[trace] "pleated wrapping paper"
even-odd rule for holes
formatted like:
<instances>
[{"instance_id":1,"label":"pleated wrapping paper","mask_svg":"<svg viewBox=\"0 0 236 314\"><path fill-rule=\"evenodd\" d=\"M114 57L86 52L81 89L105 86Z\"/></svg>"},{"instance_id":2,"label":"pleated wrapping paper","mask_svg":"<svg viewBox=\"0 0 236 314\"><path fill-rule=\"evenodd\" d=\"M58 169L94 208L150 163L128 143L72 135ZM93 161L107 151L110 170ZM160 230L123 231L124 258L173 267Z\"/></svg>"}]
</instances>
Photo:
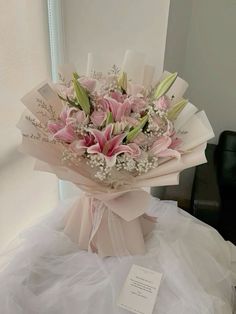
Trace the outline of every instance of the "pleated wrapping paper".
<instances>
[{"instance_id":1,"label":"pleated wrapping paper","mask_svg":"<svg viewBox=\"0 0 236 314\"><path fill-rule=\"evenodd\" d=\"M174 121L174 126L177 133L182 142L180 158L161 158L157 167L137 176L133 176L127 172L114 169L112 173L113 181L112 185L100 182L95 177L95 169L88 165L86 160L68 161L62 159L64 148L63 144L58 141L50 141L47 126L47 122L58 117L63 107L63 102L59 97L53 83L46 80L23 97L22 101L27 108L19 121L18 126L22 133L22 143L20 147L21 151L37 158L35 169L54 173L58 178L72 182L82 190L83 194L68 211L64 221L64 231L74 242L78 243L79 248L98 253L101 257L110 256L145 254L145 238L154 228L156 221L155 217L151 217L146 213L150 205L150 195L142 189L145 187L174 185L179 183L179 174L183 170L206 162L205 151L207 141L215 135L204 111L199 112L195 106L188 102ZM134 82L136 80L135 75L143 75L143 84L151 84L154 69L145 65L140 56L135 60L135 53L128 51L125 56L123 68ZM179 99L181 99L188 86L186 82L178 77L167 93L173 107ZM64 66L61 70L61 75L69 81L74 67ZM92 71L91 57L86 71ZM163 78L168 74L164 71Z\"/></svg>"}]
</instances>

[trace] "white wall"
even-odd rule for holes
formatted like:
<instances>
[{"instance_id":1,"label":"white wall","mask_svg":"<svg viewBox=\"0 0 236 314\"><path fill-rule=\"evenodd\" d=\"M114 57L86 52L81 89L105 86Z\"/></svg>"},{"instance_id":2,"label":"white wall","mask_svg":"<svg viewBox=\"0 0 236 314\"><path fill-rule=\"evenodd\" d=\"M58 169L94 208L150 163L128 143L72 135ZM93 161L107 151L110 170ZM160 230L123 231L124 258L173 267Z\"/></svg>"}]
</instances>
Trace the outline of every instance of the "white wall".
<instances>
[{"instance_id":1,"label":"white wall","mask_svg":"<svg viewBox=\"0 0 236 314\"><path fill-rule=\"evenodd\" d=\"M201 109L205 110L212 124L216 137L212 142L217 142L219 134L226 129L236 130L236 95L235 91L236 81L236 42L235 38L236 22L236 4L235 0L229 0L225 1L221 0L171 0L170 11L169 26L167 40L167 50L165 62L165 66L171 70L177 69L190 85L187 95L190 100Z\"/></svg>"},{"instance_id":2,"label":"white wall","mask_svg":"<svg viewBox=\"0 0 236 314\"><path fill-rule=\"evenodd\" d=\"M163 66L168 16L169 4L169 0L151 0L147 1L141 0L121 0L117 1L113 0L79 0L68 0L64 2L65 40L67 60L74 62L80 72L84 73L86 64L87 53L92 52L101 56L102 64L104 67L103 71L109 70L114 63L120 65L122 61L125 50L130 49L146 53L148 62L156 66L158 75L162 72Z\"/></svg>"}]
</instances>

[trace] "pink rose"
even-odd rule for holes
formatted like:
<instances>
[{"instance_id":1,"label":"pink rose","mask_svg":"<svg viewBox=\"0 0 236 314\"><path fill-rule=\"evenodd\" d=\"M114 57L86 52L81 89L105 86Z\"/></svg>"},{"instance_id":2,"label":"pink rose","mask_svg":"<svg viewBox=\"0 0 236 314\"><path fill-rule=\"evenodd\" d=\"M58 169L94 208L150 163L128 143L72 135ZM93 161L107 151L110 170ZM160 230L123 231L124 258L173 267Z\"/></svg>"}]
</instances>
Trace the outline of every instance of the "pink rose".
<instances>
[{"instance_id":1,"label":"pink rose","mask_svg":"<svg viewBox=\"0 0 236 314\"><path fill-rule=\"evenodd\" d=\"M131 103L131 107L133 112L137 112L138 113L144 111L146 109L147 105L146 101L141 97L130 97L129 99Z\"/></svg>"},{"instance_id":2,"label":"pink rose","mask_svg":"<svg viewBox=\"0 0 236 314\"><path fill-rule=\"evenodd\" d=\"M121 93L122 92L117 91L113 91L111 92L110 93L110 97L114 99L120 103L123 103L126 97L126 96Z\"/></svg>"},{"instance_id":3,"label":"pink rose","mask_svg":"<svg viewBox=\"0 0 236 314\"><path fill-rule=\"evenodd\" d=\"M161 97L156 101L154 102L155 108L161 110L166 111L170 106L170 101L167 96L163 96Z\"/></svg>"},{"instance_id":4,"label":"pink rose","mask_svg":"<svg viewBox=\"0 0 236 314\"><path fill-rule=\"evenodd\" d=\"M83 77L82 77L78 79L79 83L87 90L91 93L95 90L96 84L96 80L91 78Z\"/></svg>"},{"instance_id":5,"label":"pink rose","mask_svg":"<svg viewBox=\"0 0 236 314\"><path fill-rule=\"evenodd\" d=\"M133 141L135 143L139 145L143 145L148 144L149 140L148 138L144 133L140 132L135 138Z\"/></svg>"}]
</instances>

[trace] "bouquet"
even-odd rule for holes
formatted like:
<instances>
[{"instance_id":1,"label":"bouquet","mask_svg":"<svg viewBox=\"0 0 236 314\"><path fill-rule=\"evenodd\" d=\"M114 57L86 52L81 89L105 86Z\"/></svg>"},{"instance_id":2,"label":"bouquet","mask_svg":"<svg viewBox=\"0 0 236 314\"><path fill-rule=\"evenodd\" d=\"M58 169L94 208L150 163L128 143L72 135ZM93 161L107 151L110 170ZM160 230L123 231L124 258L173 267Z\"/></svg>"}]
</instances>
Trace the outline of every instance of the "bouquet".
<instances>
[{"instance_id":1,"label":"bouquet","mask_svg":"<svg viewBox=\"0 0 236 314\"><path fill-rule=\"evenodd\" d=\"M182 97L187 85L176 73L165 72L157 83L152 84L153 68L140 62L140 55L127 51L121 71L115 66L106 74L95 72L89 62L86 76L80 76L71 65L60 68L60 82L56 83L46 82L42 83L22 99L27 108L18 125L22 132L23 138L21 150L37 158L36 169L53 172L61 179L70 181L77 185L84 193L68 212L64 222L64 231L80 248L97 253L101 256L140 254L145 252L145 238L155 226L155 218L147 213L150 203L150 195L141 188L146 187L178 184L179 173L184 169L206 162L204 153L207 140L214 136L211 126L204 112L199 112L195 106Z\"/></svg>"}]
</instances>

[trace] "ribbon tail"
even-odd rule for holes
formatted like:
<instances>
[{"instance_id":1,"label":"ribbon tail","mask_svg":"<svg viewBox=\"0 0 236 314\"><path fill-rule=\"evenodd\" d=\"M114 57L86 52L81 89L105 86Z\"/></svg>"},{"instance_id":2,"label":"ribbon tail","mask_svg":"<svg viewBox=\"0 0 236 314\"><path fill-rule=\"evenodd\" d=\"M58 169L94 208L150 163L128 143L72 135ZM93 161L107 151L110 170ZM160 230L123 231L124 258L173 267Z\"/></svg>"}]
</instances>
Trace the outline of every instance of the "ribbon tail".
<instances>
[{"instance_id":1,"label":"ribbon tail","mask_svg":"<svg viewBox=\"0 0 236 314\"><path fill-rule=\"evenodd\" d=\"M92 199L91 206L92 222L92 226L91 233L88 244L88 251L95 253L98 253L98 250L95 239L96 234L98 231L102 221L105 209L104 206L104 205L101 201L100 204L99 204L96 209L94 206L95 205L93 200Z\"/></svg>"}]
</instances>

